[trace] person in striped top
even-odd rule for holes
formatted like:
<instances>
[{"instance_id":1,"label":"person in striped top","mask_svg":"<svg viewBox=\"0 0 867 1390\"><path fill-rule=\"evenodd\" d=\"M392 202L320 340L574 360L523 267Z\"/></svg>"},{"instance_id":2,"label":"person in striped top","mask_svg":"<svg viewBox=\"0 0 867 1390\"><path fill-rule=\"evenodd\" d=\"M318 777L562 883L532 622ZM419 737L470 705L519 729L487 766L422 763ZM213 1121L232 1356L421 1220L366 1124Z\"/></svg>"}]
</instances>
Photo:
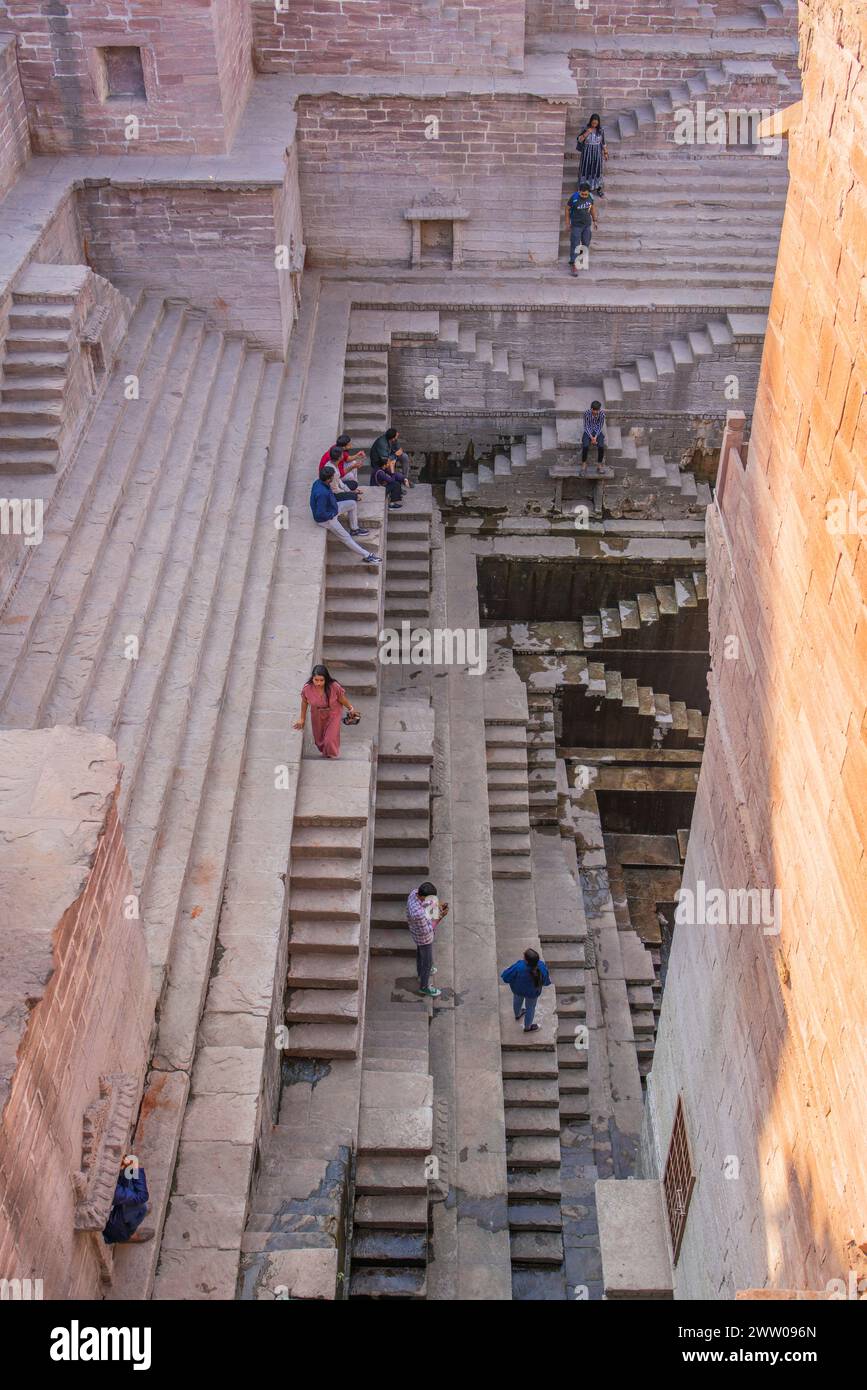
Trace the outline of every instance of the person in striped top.
<instances>
[{"instance_id":1,"label":"person in striped top","mask_svg":"<svg viewBox=\"0 0 867 1390\"><path fill-rule=\"evenodd\" d=\"M407 901L407 925L416 947L416 961L420 988L418 993L430 997L438 997L443 991L429 985L430 976L437 972L433 962L433 950L438 923L448 914L448 904L439 902L435 885L427 881L409 894Z\"/></svg>"},{"instance_id":2,"label":"person in striped top","mask_svg":"<svg viewBox=\"0 0 867 1390\"><path fill-rule=\"evenodd\" d=\"M585 411L583 418L582 453L580 474L585 475L590 445L595 444L597 448L597 472L601 473L603 469L606 442L604 430L605 424L605 414L600 402L597 400L592 402L590 408Z\"/></svg>"}]
</instances>

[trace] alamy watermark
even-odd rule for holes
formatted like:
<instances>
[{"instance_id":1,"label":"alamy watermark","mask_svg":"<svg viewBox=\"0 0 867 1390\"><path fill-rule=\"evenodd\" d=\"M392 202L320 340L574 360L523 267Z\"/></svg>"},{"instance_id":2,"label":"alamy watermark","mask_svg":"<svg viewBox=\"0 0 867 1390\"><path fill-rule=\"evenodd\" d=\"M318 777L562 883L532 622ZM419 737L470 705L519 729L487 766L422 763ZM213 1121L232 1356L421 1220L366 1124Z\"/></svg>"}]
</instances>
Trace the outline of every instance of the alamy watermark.
<instances>
[{"instance_id":1,"label":"alamy watermark","mask_svg":"<svg viewBox=\"0 0 867 1390\"><path fill-rule=\"evenodd\" d=\"M675 124L674 143L680 145L700 145L739 146L756 149L764 155L780 155L783 148L782 128L776 129L774 119L778 113L769 108L728 108L708 107L702 99L693 106L676 108L673 113ZM770 127L771 133L762 133L763 126L766 132Z\"/></svg>"},{"instance_id":2,"label":"alamy watermark","mask_svg":"<svg viewBox=\"0 0 867 1390\"><path fill-rule=\"evenodd\" d=\"M680 888L675 894L676 907L674 924L690 926L762 926L764 935L779 935L781 928L781 892L779 888L726 889L707 886L703 880L698 880L694 891L689 888Z\"/></svg>"},{"instance_id":3,"label":"alamy watermark","mask_svg":"<svg viewBox=\"0 0 867 1390\"><path fill-rule=\"evenodd\" d=\"M381 664L406 665L467 666L472 675L483 675L487 669L487 631L483 629L416 628L407 620L403 620L399 629L385 628L379 632L379 660Z\"/></svg>"},{"instance_id":4,"label":"alamy watermark","mask_svg":"<svg viewBox=\"0 0 867 1390\"><path fill-rule=\"evenodd\" d=\"M42 498L0 498L0 535L23 535L25 545L40 545L43 538L44 503Z\"/></svg>"}]
</instances>

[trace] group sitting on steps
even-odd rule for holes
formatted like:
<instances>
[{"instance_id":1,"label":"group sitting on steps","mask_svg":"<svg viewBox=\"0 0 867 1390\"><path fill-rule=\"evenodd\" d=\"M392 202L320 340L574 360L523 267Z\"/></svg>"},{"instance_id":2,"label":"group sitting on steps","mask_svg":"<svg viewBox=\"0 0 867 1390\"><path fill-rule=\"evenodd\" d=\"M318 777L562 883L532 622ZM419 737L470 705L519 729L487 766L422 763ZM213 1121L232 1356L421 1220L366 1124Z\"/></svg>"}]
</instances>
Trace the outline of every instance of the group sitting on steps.
<instances>
[{"instance_id":1,"label":"group sitting on steps","mask_svg":"<svg viewBox=\"0 0 867 1390\"><path fill-rule=\"evenodd\" d=\"M345 433L323 454L319 464L318 476L311 489L310 504L313 520L330 531L342 543L360 555L366 564L380 564L382 559L359 544L357 538L367 536L370 532L359 525L357 506L360 494L357 472L365 459L363 449L350 454L351 436ZM408 474L409 460L400 444L398 430L391 428L374 441L370 450L370 484L386 488L389 511L401 510L404 489L412 486ZM340 524L343 517L348 521L348 531Z\"/></svg>"}]
</instances>

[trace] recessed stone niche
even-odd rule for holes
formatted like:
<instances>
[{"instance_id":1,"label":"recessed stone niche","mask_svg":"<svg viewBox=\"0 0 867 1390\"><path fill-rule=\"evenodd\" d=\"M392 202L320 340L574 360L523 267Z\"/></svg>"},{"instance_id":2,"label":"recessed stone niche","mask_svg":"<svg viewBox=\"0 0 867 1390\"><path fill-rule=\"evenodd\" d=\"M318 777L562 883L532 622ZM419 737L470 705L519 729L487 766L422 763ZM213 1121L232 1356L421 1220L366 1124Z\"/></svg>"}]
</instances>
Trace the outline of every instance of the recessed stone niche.
<instances>
[{"instance_id":1,"label":"recessed stone niche","mask_svg":"<svg viewBox=\"0 0 867 1390\"><path fill-rule=\"evenodd\" d=\"M412 269L434 266L458 268L463 264L463 224L469 217L468 210L455 203L448 202L441 195L433 194L415 204L404 212L404 218L410 223L412 236L410 265Z\"/></svg>"}]
</instances>

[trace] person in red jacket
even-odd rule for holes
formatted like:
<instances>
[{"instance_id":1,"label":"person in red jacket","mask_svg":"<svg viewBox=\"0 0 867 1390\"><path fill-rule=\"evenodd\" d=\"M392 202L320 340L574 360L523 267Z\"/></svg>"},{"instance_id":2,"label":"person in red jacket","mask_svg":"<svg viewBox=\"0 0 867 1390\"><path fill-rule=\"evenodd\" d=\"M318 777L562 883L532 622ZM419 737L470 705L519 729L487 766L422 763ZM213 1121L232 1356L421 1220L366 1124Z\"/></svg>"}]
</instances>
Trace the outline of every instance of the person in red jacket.
<instances>
[{"instance_id":1,"label":"person in red jacket","mask_svg":"<svg viewBox=\"0 0 867 1390\"><path fill-rule=\"evenodd\" d=\"M326 464L331 463L336 466L341 478L350 490L354 490L358 487L357 470L365 458L364 450L358 450L352 455L349 451L351 436L345 433L338 436L336 443L324 453L320 461L320 469Z\"/></svg>"}]
</instances>

